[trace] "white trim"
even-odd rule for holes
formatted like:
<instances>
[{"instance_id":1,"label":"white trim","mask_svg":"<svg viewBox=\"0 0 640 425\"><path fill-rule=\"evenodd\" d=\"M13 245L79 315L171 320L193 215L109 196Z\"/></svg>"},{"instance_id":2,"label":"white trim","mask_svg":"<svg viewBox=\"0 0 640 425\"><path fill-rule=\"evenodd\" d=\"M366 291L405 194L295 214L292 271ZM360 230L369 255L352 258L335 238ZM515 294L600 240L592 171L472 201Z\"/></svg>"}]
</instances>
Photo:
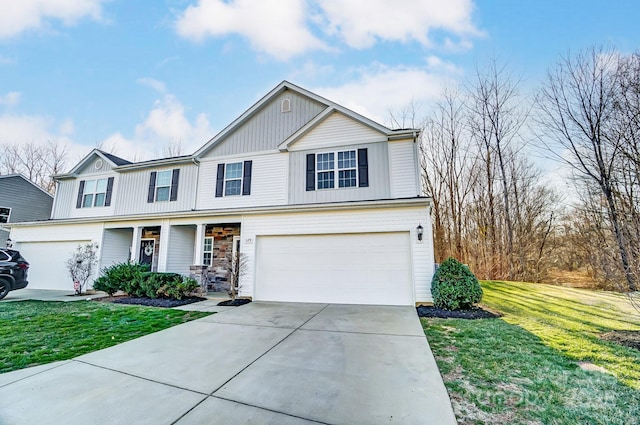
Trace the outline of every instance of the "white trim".
<instances>
[{"instance_id":1,"label":"white trim","mask_svg":"<svg viewBox=\"0 0 640 425\"><path fill-rule=\"evenodd\" d=\"M352 189L357 188L359 183L357 149L348 149L344 150L321 151L314 154L315 156L315 180L316 190ZM344 153L346 152L353 152L355 155L355 160L356 164L355 167L341 168L338 166L339 161L338 157L340 153ZM355 171L356 180L355 185L340 187L339 184L339 171ZM333 168L325 170L318 170L318 155L333 154L334 154L333 163ZM319 173L334 172L333 187L321 188L319 186Z\"/></svg>"},{"instance_id":2,"label":"white trim","mask_svg":"<svg viewBox=\"0 0 640 425\"><path fill-rule=\"evenodd\" d=\"M6 216L6 221L1 221L0 219L0 224L4 224L9 223L11 215L12 209L13 208L9 207L0 206L0 209L7 209L9 210L8 214L0 214L0 217L2 217Z\"/></svg>"}]
</instances>

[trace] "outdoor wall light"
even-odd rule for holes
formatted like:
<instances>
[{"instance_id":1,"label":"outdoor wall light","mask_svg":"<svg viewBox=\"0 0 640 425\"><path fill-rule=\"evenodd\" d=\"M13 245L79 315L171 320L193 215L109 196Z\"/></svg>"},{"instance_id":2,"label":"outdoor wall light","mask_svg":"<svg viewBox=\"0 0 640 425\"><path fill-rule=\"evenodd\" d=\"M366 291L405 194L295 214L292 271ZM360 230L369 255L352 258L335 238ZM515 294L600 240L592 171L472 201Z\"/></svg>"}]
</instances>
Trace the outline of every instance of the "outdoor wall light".
<instances>
[{"instance_id":1,"label":"outdoor wall light","mask_svg":"<svg viewBox=\"0 0 640 425\"><path fill-rule=\"evenodd\" d=\"M420 223L416 228L417 232L418 241L422 241L422 240L424 229L421 225Z\"/></svg>"}]
</instances>

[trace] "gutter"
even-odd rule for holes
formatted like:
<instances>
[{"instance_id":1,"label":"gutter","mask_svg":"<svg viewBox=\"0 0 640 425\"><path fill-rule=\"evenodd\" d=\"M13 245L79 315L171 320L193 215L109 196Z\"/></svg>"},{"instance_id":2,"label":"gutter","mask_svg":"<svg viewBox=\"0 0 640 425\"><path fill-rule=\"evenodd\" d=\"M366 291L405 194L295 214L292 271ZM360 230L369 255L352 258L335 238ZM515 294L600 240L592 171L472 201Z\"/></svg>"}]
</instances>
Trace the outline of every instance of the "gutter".
<instances>
[{"instance_id":1,"label":"gutter","mask_svg":"<svg viewBox=\"0 0 640 425\"><path fill-rule=\"evenodd\" d=\"M343 202L335 203L313 204L282 205L263 207L235 208L211 210L197 210L168 213L141 214L121 216L109 216L39 221L31 222L12 223L10 227L46 226L54 224L72 224L118 222L137 220L162 219L220 216L239 215L249 215L295 213L325 211L338 211L356 209L398 208L405 207L431 207L431 199L427 197L415 197L413 198L391 199L384 200Z\"/></svg>"}]
</instances>

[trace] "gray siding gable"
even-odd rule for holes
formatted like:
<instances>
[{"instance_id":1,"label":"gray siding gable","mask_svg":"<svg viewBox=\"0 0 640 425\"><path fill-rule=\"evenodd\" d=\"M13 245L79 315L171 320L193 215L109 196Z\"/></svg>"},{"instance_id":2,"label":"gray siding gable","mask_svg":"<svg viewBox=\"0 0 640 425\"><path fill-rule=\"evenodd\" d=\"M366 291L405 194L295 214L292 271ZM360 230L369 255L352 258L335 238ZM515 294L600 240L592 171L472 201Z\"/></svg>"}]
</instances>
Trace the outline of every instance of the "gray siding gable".
<instances>
[{"instance_id":1,"label":"gray siding gable","mask_svg":"<svg viewBox=\"0 0 640 425\"><path fill-rule=\"evenodd\" d=\"M9 219L9 223L32 221L45 220L50 218L53 201L53 197L48 194L22 176L18 175L11 175L9 176L0 176L0 206L11 208L11 214Z\"/></svg>"},{"instance_id":2,"label":"gray siding gable","mask_svg":"<svg viewBox=\"0 0 640 425\"><path fill-rule=\"evenodd\" d=\"M280 143L296 132L325 109L326 105L292 90L284 90L271 99L246 120L213 143L211 147L200 154L201 157L207 157L233 155L256 152L277 150ZM282 103L285 99L289 99L290 112L281 112Z\"/></svg>"}]
</instances>

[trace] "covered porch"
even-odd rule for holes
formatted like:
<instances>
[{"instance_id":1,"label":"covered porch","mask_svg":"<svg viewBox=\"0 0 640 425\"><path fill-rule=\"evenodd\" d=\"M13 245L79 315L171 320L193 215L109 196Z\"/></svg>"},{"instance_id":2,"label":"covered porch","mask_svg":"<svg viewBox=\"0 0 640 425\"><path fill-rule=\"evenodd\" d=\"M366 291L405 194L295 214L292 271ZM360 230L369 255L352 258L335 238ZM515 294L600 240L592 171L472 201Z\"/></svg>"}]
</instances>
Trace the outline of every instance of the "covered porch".
<instances>
[{"instance_id":1,"label":"covered porch","mask_svg":"<svg viewBox=\"0 0 640 425\"><path fill-rule=\"evenodd\" d=\"M214 292L228 292L231 288L231 277L238 274L233 272L240 250L241 223L237 222L226 222L184 223L177 224L164 220L160 222L135 223L130 225L104 228L101 247L100 268L108 267L115 264L130 261L136 263L148 264L151 271L180 273L194 277L203 283L203 289Z\"/></svg>"}]
</instances>

